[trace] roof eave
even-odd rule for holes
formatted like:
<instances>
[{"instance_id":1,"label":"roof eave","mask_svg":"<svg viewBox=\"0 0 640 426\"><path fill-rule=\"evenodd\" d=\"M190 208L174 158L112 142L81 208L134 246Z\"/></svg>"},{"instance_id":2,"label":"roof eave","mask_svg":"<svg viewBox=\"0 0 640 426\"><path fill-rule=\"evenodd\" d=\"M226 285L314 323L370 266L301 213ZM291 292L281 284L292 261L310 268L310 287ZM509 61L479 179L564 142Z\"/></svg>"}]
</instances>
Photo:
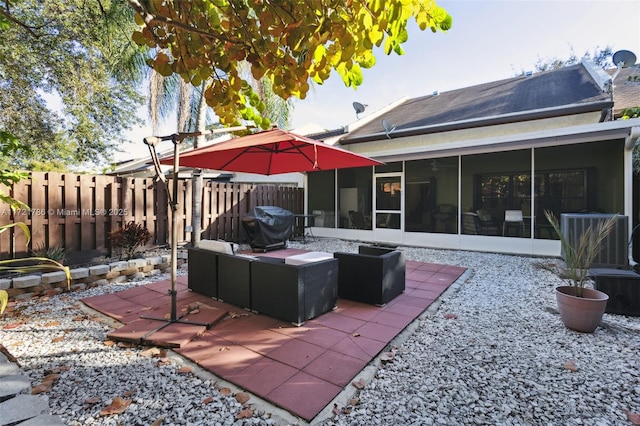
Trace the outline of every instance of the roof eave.
<instances>
[{"instance_id":1,"label":"roof eave","mask_svg":"<svg viewBox=\"0 0 640 426\"><path fill-rule=\"evenodd\" d=\"M597 111L609 111L613 106L613 102L609 100L582 104L576 104L509 114L472 119L434 125L422 126L396 130L389 134L382 132L354 137L350 138L349 135L340 139L339 144L346 145L388 139L459 130L486 126L497 125L536 120Z\"/></svg>"},{"instance_id":2,"label":"roof eave","mask_svg":"<svg viewBox=\"0 0 640 426\"><path fill-rule=\"evenodd\" d=\"M559 129L550 129L526 133L513 134L496 137L461 141L439 146L429 147L426 151L424 147L415 147L407 149L393 149L377 152L372 157L380 161L387 162L454 155L461 152L474 152L489 146L495 149L517 149L534 146L538 147L569 144L618 139L624 139L626 149L631 150L640 140L640 119L631 119L567 127Z\"/></svg>"}]
</instances>

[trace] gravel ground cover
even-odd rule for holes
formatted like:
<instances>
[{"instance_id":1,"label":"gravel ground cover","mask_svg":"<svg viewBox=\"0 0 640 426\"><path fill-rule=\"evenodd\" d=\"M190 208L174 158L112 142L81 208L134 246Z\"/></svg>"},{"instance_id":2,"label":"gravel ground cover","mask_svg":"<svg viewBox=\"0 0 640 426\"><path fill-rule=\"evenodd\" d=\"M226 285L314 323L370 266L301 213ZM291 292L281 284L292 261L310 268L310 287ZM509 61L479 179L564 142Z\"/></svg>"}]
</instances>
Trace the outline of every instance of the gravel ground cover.
<instances>
[{"instance_id":1,"label":"gravel ground cover","mask_svg":"<svg viewBox=\"0 0 640 426\"><path fill-rule=\"evenodd\" d=\"M605 314L603 325L592 334L582 334L565 329L555 310L554 287L561 282L551 274L533 267L540 259L495 254L402 247L410 260L456 265L470 268L464 279L444 295L437 308L428 310L397 347L392 348L393 358L383 363L361 391L353 386L354 404L336 408L334 416L323 423L339 425L427 425L431 424L540 425L640 425L640 318ZM230 391L213 376L194 373L180 357L111 343L105 339L113 324L83 309L79 299L146 284L150 281L140 280L19 302L0 319L0 342L16 357L35 387L44 382L52 411L70 425L182 425L281 424L286 422L266 406L254 407L252 399L243 404L243 394ZM289 246L321 251L357 251L357 242L317 239L305 244L293 243ZM131 403L119 411L118 399ZM122 413L104 414L105 409ZM168 279L168 274L153 279ZM54 380L44 380L53 373Z\"/></svg>"}]
</instances>

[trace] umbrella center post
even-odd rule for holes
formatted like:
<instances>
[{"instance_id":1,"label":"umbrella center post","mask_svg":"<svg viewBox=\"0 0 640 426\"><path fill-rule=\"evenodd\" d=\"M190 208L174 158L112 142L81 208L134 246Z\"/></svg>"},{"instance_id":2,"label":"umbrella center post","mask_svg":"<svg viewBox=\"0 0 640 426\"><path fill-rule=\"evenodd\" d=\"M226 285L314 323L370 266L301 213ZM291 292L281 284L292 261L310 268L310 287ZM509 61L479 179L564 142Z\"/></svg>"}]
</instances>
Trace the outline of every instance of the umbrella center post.
<instances>
[{"instance_id":1,"label":"umbrella center post","mask_svg":"<svg viewBox=\"0 0 640 426\"><path fill-rule=\"evenodd\" d=\"M141 316L139 318L165 322L162 325L148 332L142 337L142 341L151 335L174 323L179 323L199 326L210 327L210 323L199 323L182 319L191 313L192 309L187 309L186 313L178 317L177 312L177 292L176 288L177 274L177 245L178 239L177 224L178 202L177 202L179 162L179 147L185 138L178 135L173 135L170 137L174 146L174 151L172 193L167 190L169 203L171 208L171 253L170 276L171 287L168 292L170 296L170 318L164 318ZM161 170L157 168L155 173L162 174ZM151 149L152 145L145 140L145 142ZM166 187L167 185L165 180L161 179ZM154 161L154 165L158 161ZM153 146L154 151L156 146Z\"/></svg>"}]
</instances>

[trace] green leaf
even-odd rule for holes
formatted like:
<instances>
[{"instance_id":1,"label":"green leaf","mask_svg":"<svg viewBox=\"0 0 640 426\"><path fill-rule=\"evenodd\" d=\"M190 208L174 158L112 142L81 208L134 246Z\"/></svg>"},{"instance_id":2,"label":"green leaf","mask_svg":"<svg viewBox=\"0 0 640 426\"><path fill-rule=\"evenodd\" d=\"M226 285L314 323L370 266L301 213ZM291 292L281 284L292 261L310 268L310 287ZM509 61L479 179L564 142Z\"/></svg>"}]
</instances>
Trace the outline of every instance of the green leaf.
<instances>
[{"instance_id":1,"label":"green leaf","mask_svg":"<svg viewBox=\"0 0 640 426\"><path fill-rule=\"evenodd\" d=\"M444 31L448 31L452 26L452 20L453 20L451 16L447 14L446 18L441 22L440 23L440 28Z\"/></svg>"},{"instance_id":2,"label":"green leaf","mask_svg":"<svg viewBox=\"0 0 640 426\"><path fill-rule=\"evenodd\" d=\"M144 35L141 31L135 31L132 35L132 41L139 45L145 45L146 43L146 39Z\"/></svg>"},{"instance_id":3,"label":"green leaf","mask_svg":"<svg viewBox=\"0 0 640 426\"><path fill-rule=\"evenodd\" d=\"M1 189L0 192L0 201L2 201L8 204L10 208L14 211L19 210L29 210L30 208L27 204L23 202L5 194ZM1 230L0 230L1 233L3 231Z\"/></svg>"},{"instance_id":4,"label":"green leaf","mask_svg":"<svg viewBox=\"0 0 640 426\"><path fill-rule=\"evenodd\" d=\"M1 226L0 227L0 233L2 233L16 226L22 229L27 239L26 243L27 245L30 240L30 232L28 227L25 223L21 222L16 222L8 224Z\"/></svg>"},{"instance_id":5,"label":"green leaf","mask_svg":"<svg viewBox=\"0 0 640 426\"><path fill-rule=\"evenodd\" d=\"M173 70L171 66L171 61L168 55L163 52L159 52L156 57L153 65L155 70L161 75L167 77L173 75Z\"/></svg>"},{"instance_id":6,"label":"green leaf","mask_svg":"<svg viewBox=\"0 0 640 426\"><path fill-rule=\"evenodd\" d=\"M348 74L350 83L349 86L354 88L361 85L363 81L363 76L361 67L357 64L353 64L352 68Z\"/></svg>"},{"instance_id":7,"label":"green leaf","mask_svg":"<svg viewBox=\"0 0 640 426\"><path fill-rule=\"evenodd\" d=\"M8 303L8 292L5 290L0 290L0 314L1 316L4 312Z\"/></svg>"},{"instance_id":8,"label":"green leaf","mask_svg":"<svg viewBox=\"0 0 640 426\"><path fill-rule=\"evenodd\" d=\"M363 56L358 62L362 68L370 68L374 66L376 62L376 59L374 55L371 51L366 51Z\"/></svg>"},{"instance_id":9,"label":"green leaf","mask_svg":"<svg viewBox=\"0 0 640 426\"><path fill-rule=\"evenodd\" d=\"M314 56L314 61L318 63L322 62L323 58L325 57L327 53L326 49L324 45L318 45L315 50L314 53L313 58Z\"/></svg>"},{"instance_id":10,"label":"green leaf","mask_svg":"<svg viewBox=\"0 0 640 426\"><path fill-rule=\"evenodd\" d=\"M10 22L5 16L1 15L0 16L0 30L6 30L10 28L11 24Z\"/></svg>"},{"instance_id":11,"label":"green leaf","mask_svg":"<svg viewBox=\"0 0 640 426\"><path fill-rule=\"evenodd\" d=\"M438 6L438 7L433 8L431 11L431 15L435 21L439 23L444 22L447 18L447 17L451 18L450 17L447 12L444 8Z\"/></svg>"},{"instance_id":12,"label":"green leaf","mask_svg":"<svg viewBox=\"0 0 640 426\"><path fill-rule=\"evenodd\" d=\"M391 52L394 46L393 47L393 43L390 37L388 37L385 39L384 46L384 53L388 56Z\"/></svg>"},{"instance_id":13,"label":"green leaf","mask_svg":"<svg viewBox=\"0 0 640 426\"><path fill-rule=\"evenodd\" d=\"M260 122L260 127L263 129L267 129L272 127L272 121L269 119L265 117L263 117L261 124Z\"/></svg>"}]
</instances>

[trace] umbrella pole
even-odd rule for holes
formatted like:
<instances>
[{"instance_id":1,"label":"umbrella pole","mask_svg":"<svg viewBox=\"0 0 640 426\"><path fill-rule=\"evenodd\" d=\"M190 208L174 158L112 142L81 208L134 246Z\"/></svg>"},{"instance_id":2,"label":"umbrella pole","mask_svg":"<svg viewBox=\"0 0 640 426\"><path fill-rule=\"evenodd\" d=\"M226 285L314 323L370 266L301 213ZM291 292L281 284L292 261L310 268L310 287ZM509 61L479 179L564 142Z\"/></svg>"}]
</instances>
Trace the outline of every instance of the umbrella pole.
<instances>
[{"instance_id":1,"label":"umbrella pole","mask_svg":"<svg viewBox=\"0 0 640 426\"><path fill-rule=\"evenodd\" d=\"M171 288L170 292L171 298L171 312L170 317L172 322L177 320L177 314L176 310L177 300L176 282L177 276L177 243L178 239L177 226L177 213L178 205L177 200L178 182L179 160L179 142L175 139L173 140L174 146L173 179L173 193L171 201L171 222L172 226L171 231L171 272L170 270Z\"/></svg>"},{"instance_id":2,"label":"umbrella pole","mask_svg":"<svg viewBox=\"0 0 640 426\"><path fill-rule=\"evenodd\" d=\"M169 202L171 209L171 239L170 237L171 250L170 280L171 284L169 292L171 300L170 315L170 319L140 316L140 318L166 322L157 328L150 331L141 338L141 342L144 342L148 337L157 332L174 323L178 323L209 327L211 323L198 323L181 319L190 314L190 310L179 317L177 315L177 292L176 288L177 274L177 246L178 242L177 221L177 216L178 204L177 200L178 184L179 160L179 145L183 139L179 139L174 136L171 139L174 145L174 151L172 193L169 198ZM157 173L162 173L158 169Z\"/></svg>"}]
</instances>

